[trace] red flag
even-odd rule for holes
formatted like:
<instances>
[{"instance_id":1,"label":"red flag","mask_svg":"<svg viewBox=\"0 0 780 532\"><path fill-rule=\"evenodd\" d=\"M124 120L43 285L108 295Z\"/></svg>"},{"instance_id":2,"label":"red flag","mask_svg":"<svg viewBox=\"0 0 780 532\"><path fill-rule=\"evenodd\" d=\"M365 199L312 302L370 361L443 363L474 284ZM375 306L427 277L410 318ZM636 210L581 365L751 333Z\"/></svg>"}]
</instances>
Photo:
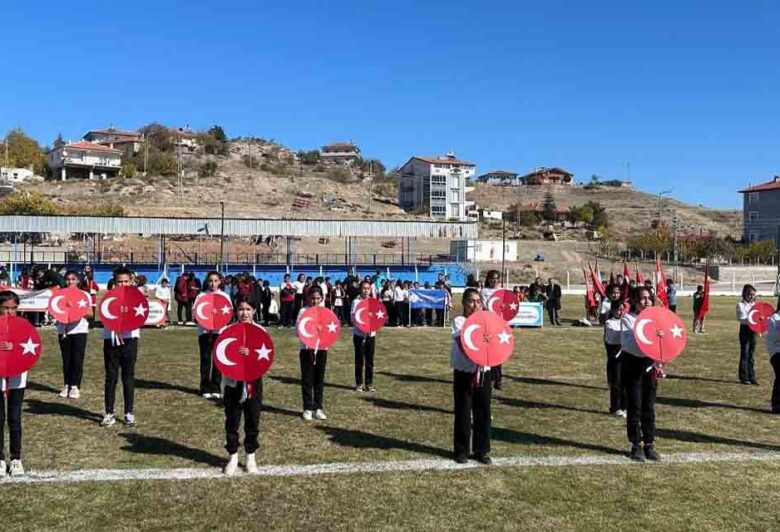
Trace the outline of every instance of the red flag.
<instances>
[{"instance_id":1,"label":"red flag","mask_svg":"<svg viewBox=\"0 0 780 532\"><path fill-rule=\"evenodd\" d=\"M623 276L622 293L622 299L626 302L629 298L630 294L629 294L631 274L626 261L624 260Z\"/></svg>"},{"instance_id":2,"label":"red flag","mask_svg":"<svg viewBox=\"0 0 780 532\"><path fill-rule=\"evenodd\" d=\"M611 270L610 274L609 283L611 286L615 285L615 279L614 272Z\"/></svg>"},{"instance_id":3,"label":"red flag","mask_svg":"<svg viewBox=\"0 0 780 532\"><path fill-rule=\"evenodd\" d=\"M667 308L669 307L669 303L667 291L667 285L665 276L661 262L660 258L656 257L656 291L657 299L662 303L663 307Z\"/></svg>"},{"instance_id":4,"label":"red flag","mask_svg":"<svg viewBox=\"0 0 780 532\"><path fill-rule=\"evenodd\" d=\"M599 293L603 299L606 295L606 290L600 278L600 275L596 273L598 271L596 265L596 272L588 261L588 264L595 291Z\"/></svg>"},{"instance_id":5,"label":"red flag","mask_svg":"<svg viewBox=\"0 0 780 532\"><path fill-rule=\"evenodd\" d=\"M592 308L596 307L596 303L592 278L589 278L589 275L583 266L582 270L584 276L586 291L586 301L588 308Z\"/></svg>"},{"instance_id":6,"label":"red flag","mask_svg":"<svg viewBox=\"0 0 780 532\"><path fill-rule=\"evenodd\" d=\"M710 289L709 268L708 263L705 267L704 294L701 307L700 308L696 319L703 320L707 313L709 309Z\"/></svg>"},{"instance_id":7,"label":"red flag","mask_svg":"<svg viewBox=\"0 0 780 532\"><path fill-rule=\"evenodd\" d=\"M644 279L639 268L638 261L636 261L636 275L635 279L637 284L640 285L644 284Z\"/></svg>"}]
</instances>

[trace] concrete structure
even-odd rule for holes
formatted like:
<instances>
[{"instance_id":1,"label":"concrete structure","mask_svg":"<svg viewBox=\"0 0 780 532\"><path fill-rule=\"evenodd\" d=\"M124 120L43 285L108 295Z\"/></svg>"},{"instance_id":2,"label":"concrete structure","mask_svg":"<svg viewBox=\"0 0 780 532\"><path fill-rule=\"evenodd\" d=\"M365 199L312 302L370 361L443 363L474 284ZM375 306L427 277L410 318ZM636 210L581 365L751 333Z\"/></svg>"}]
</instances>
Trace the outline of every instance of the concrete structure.
<instances>
[{"instance_id":1,"label":"concrete structure","mask_svg":"<svg viewBox=\"0 0 780 532\"><path fill-rule=\"evenodd\" d=\"M522 184L518 174L519 173L501 170L493 170L476 178L477 181L490 185L516 186Z\"/></svg>"},{"instance_id":2,"label":"concrete structure","mask_svg":"<svg viewBox=\"0 0 780 532\"><path fill-rule=\"evenodd\" d=\"M198 145L197 138L197 134L194 133L187 128L171 128L170 130L174 140L174 145L180 147L188 152L192 152L196 150Z\"/></svg>"},{"instance_id":3,"label":"concrete structure","mask_svg":"<svg viewBox=\"0 0 780 532\"><path fill-rule=\"evenodd\" d=\"M54 149L47 153L48 164L53 176L59 177L64 181L69 177L87 178L91 180L98 176L103 179L116 176L120 173L122 151L100 144L81 141L83 142L70 143Z\"/></svg>"},{"instance_id":4,"label":"concrete structure","mask_svg":"<svg viewBox=\"0 0 780 532\"><path fill-rule=\"evenodd\" d=\"M339 142L326 145L321 147L321 159L324 161L330 161L344 164L348 164L356 161L361 158L361 152L358 146L357 146L351 142Z\"/></svg>"},{"instance_id":5,"label":"concrete structure","mask_svg":"<svg viewBox=\"0 0 780 532\"><path fill-rule=\"evenodd\" d=\"M743 195L743 239L747 242L763 240L771 240L780 242L780 175L774 177L771 181L754 186L739 191Z\"/></svg>"},{"instance_id":6,"label":"concrete structure","mask_svg":"<svg viewBox=\"0 0 780 532\"><path fill-rule=\"evenodd\" d=\"M13 184L20 183L33 176L34 172L31 167L27 168L0 167L0 179L4 184L9 183Z\"/></svg>"},{"instance_id":7,"label":"concrete structure","mask_svg":"<svg viewBox=\"0 0 780 532\"><path fill-rule=\"evenodd\" d=\"M130 154L139 153L143 147L144 140L143 135L137 132L122 130L111 127L110 128L91 130L84 135L83 140L95 143Z\"/></svg>"},{"instance_id":8,"label":"concrete structure","mask_svg":"<svg viewBox=\"0 0 780 532\"><path fill-rule=\"evenodd\" d=\"M573 185L573 174L561 168L557 167L548 168L544 167L540 167L530 173L520 177L521 182L526 185Z\"/></svg>"},{"instance_id":9,"label":"concrete structure","mask_svg":"<svg viewBox=\"0 0 780 532\"><path fill-rule=\"evenodd\" d=\"M454 240L450 242L450 254L457 262L496 262L502 260L502 240ZM503 255L503 259L509 262L517 261L517 241L505 241L505 252Z\"/></svg>"},{"instance_id":10,"label":"concrete structure","mask_svg":"<svg viewBox=\"0 0 780 532\"><path fill-rule=\"evenodd\" d=\"M488 219L503 220L503 212L498 210L493 210L485 208L481 210L482 216L481 214L482 219Z\"/></svg>"},{"instance_id":11,"label":"concrete structure","mask_svg":"<svg viewBox=\"0 0 780 532\"><path fill-rule=\"evenodd\" d=\"M466 187L466 181L475 174L475 165L470 162L458 160L453 152L441 157L426 157L414 156L399 169L399 203L404 210L411 212L423 211L433 218L463 220L473 218L476 211L474 202L467 202L465 197L467 192L473 191L473 187Z\"/></svg>"}]
</instances>

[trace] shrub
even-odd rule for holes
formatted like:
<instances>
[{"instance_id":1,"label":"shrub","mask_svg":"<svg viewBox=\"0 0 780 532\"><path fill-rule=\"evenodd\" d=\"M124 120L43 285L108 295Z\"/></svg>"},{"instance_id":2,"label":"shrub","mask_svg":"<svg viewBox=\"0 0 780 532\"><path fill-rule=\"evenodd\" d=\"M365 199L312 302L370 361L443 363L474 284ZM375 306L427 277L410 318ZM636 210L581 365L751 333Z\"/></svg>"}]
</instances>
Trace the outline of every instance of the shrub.
<instances>
[{"instance_id":1,"label":"shrub","mask_svg":"<svg viewBox=\"0 0 780 532\"><path fill-rule=\"evenodd\" d=\"M327 174L327 178L334 181L341 183L350 183L352 180L352 174L347 168L343 167L337 167L330 170Z\"/></svg>"},{"instance_id":2,"label":"shrub","mask_svg":"<svg viewBox=\"0 0 780 532\"><path fill-rule=\"evenodd\" d=\"M215 175L217 168L217 161L209 160L200 165L199 172L199 177L212 177Z\"/></svg>"},{"instance_id":3,"label":"shrub","mask_svg":"<svg viewBox=\"0 0 780 532\"><path fill-rule=\"evenodd\" d=\"M9 215L54 215L59 214L59 209L57 205L40 193L31 191L15 191L0 202L0 214Z\"/></svg>"}]
</instances>

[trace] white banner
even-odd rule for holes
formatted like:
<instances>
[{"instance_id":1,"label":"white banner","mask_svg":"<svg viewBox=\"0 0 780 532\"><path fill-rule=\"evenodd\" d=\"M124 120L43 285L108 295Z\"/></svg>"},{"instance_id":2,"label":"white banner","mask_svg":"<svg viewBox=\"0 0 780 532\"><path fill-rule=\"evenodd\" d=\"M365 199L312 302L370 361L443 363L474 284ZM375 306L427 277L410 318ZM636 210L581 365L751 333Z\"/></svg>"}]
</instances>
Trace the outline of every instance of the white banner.
<instances>
[{"instance_id":1,"label":"white banner","mask_svg":"<svg viewBox=\"0 0 780 532\"><path fill-rule=\"evenodd\" d=\"M149 312L144 326L160 326L165 324L166 320L166 304L157 300L148 300L149 308Z\"/></svg>"},{"instance_id":2,"label":"white banner","mask_svg":"<svg viewBox=\"0 0 780 532\"><path fill-rule=\"evenodd\" d=\"M537 303L521 302L519 305L519 309L517 315L509 323L510 327L542 327L543 325L544 308L542 303Z\"/></svg>"},{"instance_id":3,"label":"white banner","mask_svg":"<svg viewBox=\"0 0 780 532\"><path fill-rule=\"evenodd\" d=\"M9 289L19 295L20 301L18 312L46 312L48 309L49 301L53 291L49 289L34 291L14 288Z\"/></svg>"}]
</instances>

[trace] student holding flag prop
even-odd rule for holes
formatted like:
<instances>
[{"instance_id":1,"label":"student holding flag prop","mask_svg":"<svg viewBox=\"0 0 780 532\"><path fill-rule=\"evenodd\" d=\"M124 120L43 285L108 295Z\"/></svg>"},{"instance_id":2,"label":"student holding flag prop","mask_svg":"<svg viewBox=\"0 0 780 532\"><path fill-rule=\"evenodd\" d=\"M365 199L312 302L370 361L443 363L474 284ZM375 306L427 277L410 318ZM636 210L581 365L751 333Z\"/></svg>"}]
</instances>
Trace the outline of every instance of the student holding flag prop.
<instances>
[{"instance_id":1,"label":"student holding flag prop","mask_svg":"<svg viewBox=\"0 0 780 532\"><path fill-rule=\"evenodd\" d=\"M705 275L705 281L704 285L697 285L697 289L693 296L693 312L694 316L693 325L693 333L705 333L703 326L705 318L709 308L709 279L708 272Z\"/></svg>"},{"instance_id":2,"label":"student holding flag prop","mask_svg":"<svg viewBox=\"0 0 780 532\"><path fill-rule=\"evenodd\" d=\"M740 354L738 375L740 383L746 385L751 384L758 385L755 375L755 364L756 334L750 327L748 323L749 318L749 314L755 303L755 298L756 290L751 284L745 284L742 290L742 300L736 304L736 317L739 323L739 334Z\"/></svg>"},{"instance_id":3,"label":"student holding flag prop","mask_svg":"<svg viewBox=\"0 0 780 532\"><path fill-rule=\"evenodd\" d=\"M19 476L24 474L24 469L21 461L22 439L22 404L27 382L27 371L14 377L8 378L0 378L1 383L0 388L0 478L10 474L10 476ZM16 293L7 290L0 292L0 316L16 316L20 300ZM8 424L8 430L10 437L10 467L6 469L4 441L5 422L7 418ZM0 342L0 350L9 351L13 348L9 341Z\"/></svg>"},{"instance_id":4,"label":"student holding flag prop","mask_svg":"<svg viewBox=\"0 0 780 532\"><path fill-rule=\"evenodd\" d=\"M85 317L74 323L63 323L57 322L56 326L63 363L63 376L64 386L59 396L63 398L80 399L80 392L89 325ZM77 272L70 270L65 273L65 286L77 288L79 284L79 277ZM85 301L91 302L91 295L84 290Z\"/></svg>"},{"instance_id":5,"label":"student holding flag prop","mask_svg":"<svg viewBox=\"0 0 780 532\"><path fill-rule=\"evenodd\" d=\"M221 399L220 383L222 379L218 369L214 365L212 359L212 353L215 342L218 336L219 330L207 329L200 322L200 307L204 296L211 294L223 295L226 303L230 302L230 296L221 290L223 283L223 275L216 271L211 271L207 274L204 284L204 291L196 297L193 307L196 313L197 329L199 352L200 371L199 392L204 399Z\"/></svg>"},{"instance_id":6,"label":"student holding flag prop","mask_svg":"<svg viewBox=\"0 0 780 532\"><path fill-rule=\"evenodd\" d=\"M357 321L355 317L355 310L359 302L371 297L372 285L369 281L363 280L360 285L360 296L353 300L351 310L351 320L353 324L353 342L355 354L355 390L359 392L366 391L375 392L376 390L373 384L373 374L376 336L376 332L363 332L357 325Z\"/></svg>"},{"instance_id":7,"label":"student holding flag prop","mask_svg":"<svg viewBox=\"0 0 780 532\"><path fill-rule=\"evenodd\" d=\"M497 270L489 270L486 275L484 286L479 293L481 300L481 306L486 307L493 293L501 288L501 273ZM493 385L496 390L502 390L502 365L498 365L492 368L491 373L493 380Z\"/></svg>"}]
</instances>

